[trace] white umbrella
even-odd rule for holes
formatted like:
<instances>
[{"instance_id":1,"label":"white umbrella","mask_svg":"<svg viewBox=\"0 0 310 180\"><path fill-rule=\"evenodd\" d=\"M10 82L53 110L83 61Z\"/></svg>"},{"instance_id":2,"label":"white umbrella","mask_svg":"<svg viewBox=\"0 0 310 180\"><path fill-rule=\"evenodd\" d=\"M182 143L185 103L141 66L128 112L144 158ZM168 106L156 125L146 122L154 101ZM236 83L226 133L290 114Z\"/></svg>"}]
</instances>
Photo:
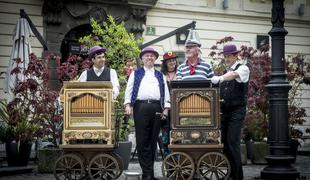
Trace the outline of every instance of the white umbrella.
<instances>
[{"instance_id":1,"label":"white umbrella","mask_svg":"<svg viewBox=\"0 0 310 180\"><path fill-rule=\"evenodd\" d=\"M25 76L24 78L21 73L20 75L19 73L18 77L15 74L11 75L11 71L16 67L15 58L20 58L22 62L22 68L26 68L28 66L29 60L29 56L31 52L30 37L33 36L33 33L28 22L25 18L20 18L17 23L15 28L13 32L13 45L10 58L8 67L6 77L4 88L4 92L8 93L8 102L9 102L14 98L13 95L12 88L14 88L18 78L19 80L24 80Z\"/></svg>"}]
</instances>

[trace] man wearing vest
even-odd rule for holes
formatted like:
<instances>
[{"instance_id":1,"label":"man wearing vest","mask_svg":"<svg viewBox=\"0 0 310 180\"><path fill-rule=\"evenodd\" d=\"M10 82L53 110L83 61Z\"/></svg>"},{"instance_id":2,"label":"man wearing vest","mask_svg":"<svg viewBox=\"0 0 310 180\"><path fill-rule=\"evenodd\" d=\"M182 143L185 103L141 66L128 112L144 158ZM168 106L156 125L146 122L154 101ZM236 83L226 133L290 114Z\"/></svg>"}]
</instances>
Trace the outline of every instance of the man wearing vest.
<instances>
[{"instance_id":1,"label":"man wearing vest","mask_svg":"<svg viewBox=\"0 0 310 180\"><path fill-rule=\"evenodd\" d=\"M223 76L215 76L211 78L212 83L216 84L220 84L220 97L224 100L221 104L221 127L222 141L224 144L224 148L223 150L230 162L231 168L231 174L230 176L232 180L243 180L243 174L240 151L240 143L241 129L243 125L243 121L246 113L247 89L249 77L249 68L241 63L241 61L238 61L238 51L235 45L231 44L226 44L223 49L223 54L225 59L225 63L228 67Z\"/></svg>"},{"instance_id":2,"label":"man wearing vest","mask_svg":"<svg viewBox=\"0 0 310 180\"><path fill-rule=\"evenodd\" d=\"M94 46L89 50L88 54L94 64L93 63L93 68L84 71L79 78L80 83L81 82L92 81L110 81L112 82L113 90L113 98L116 99L119 93L119 89L120 87L116 71L114 69L105 67L106 59L105 55L106 49L99 46Z\"/></svg>"},{"instance_id":3,"label":"man wearing vest","mask_svg":"<svg viewBox=\"0 0 310 180\"><path fill-rule=\"evenodd\" d=\"M135 124L137 148L139 162L143 173L142 178L144 180L157 180L154 176L154 166L155 154L157 147L157 141L160 129L161 119L165 119L167 117L170 106L170 97L168 87L164 75L160 72L154 69L154 64L159 55L153 48L147 47L142 50L139 57L142 59L144 66L135 70L129 77L125 93L125 98L124 102L125 108L125 114L130 115L133 107L133 116ZM157 118L157 113L161 113L161 118Z\"/></svg>"}]
</instances>

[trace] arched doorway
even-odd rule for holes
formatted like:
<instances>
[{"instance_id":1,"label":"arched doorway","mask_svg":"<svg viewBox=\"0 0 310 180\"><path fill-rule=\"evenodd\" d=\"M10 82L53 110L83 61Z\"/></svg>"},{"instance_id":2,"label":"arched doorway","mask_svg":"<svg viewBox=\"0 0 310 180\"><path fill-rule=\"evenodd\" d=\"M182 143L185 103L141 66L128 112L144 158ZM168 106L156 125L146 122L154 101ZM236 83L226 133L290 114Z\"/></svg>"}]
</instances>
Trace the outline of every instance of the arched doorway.
<instances>
[{"instance_id":1,"label":"arched doorway","mask_svg":"<svg viewBox=\"0 0 310 180\"><path fill-rule=\"evenodd\" d=\"M62 41L60 51L61 49L62 62L66 61L69 55L72 54L78 55L81 56L86 56L87 54L87 50L82 48L81 45L78 40L82 37L88 35L92 33L92 28L90 24L85 24L76 27L72 29L67 33Z\"/></svg>"}]
</instances>

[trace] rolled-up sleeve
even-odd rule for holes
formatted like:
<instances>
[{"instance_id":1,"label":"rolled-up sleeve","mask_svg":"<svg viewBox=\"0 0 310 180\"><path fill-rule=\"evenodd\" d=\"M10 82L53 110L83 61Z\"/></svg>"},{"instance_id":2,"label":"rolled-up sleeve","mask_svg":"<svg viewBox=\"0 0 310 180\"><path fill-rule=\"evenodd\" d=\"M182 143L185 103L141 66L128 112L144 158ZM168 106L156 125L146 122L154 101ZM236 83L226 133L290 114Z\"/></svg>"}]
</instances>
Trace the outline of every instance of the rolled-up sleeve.
<instances>
[{"instance_id":1,"label":"rolled-up sleeve","mask_svg":"<svg viewBox=\"0 0 310 180\"><path fill-rule=\"evenodd\" d=\"M84 71L83 71L78 80L80 82L86 82L87 80L87 70L86 70Z\"/></svg>"},{"instance_id":2,"label":"rolled-up sleeve","mask_svg":"<svg viewBox=\"0 0 310 180\"><path fill-rule=\"evenodd\" d=\"M113 69L110 70L110 75L113 88L113 98L116 99L119 94L120 85L119 82L117 74L115 70Z\"/></svg>"},{"instance_id":3,"label":"rolled-up sleeve","mask_svg":"<svg viewBox=\"0 0 310 180\"><path fill-rule=\"evenodd\" d=\"M130 74L127 84L125 92L124 102L124 106L125 104L129 104L131 103L131 99L132 93L134 82L134 72Z\"/></svg>"},{"instance_id":4,"label":"rolled-up sleeve","mask_svg":"<svg viewBox=\"0 0 310 180\"><path fill-rule=\"evenodd\" d=\"M233 72L236 72L239 76L239 78L236 78L236 81L240 83L244 83L248 82L249 78L250 71L249 70L248 66L244 65L241 65L238 69Z\"/></svg>"},{"instance_id":5,"label":"rolled-up sleeve","mask_svg":"<svg viewBox=\"0 0 310 180\"><path fill-rule=\"evenodd\" d=\"M163 76L164 78L165 93L164 97L165 95L164 100L164 108L170 108L171 107L170 98L170 94L167 83L165 76Z\"/></svg>"}]
</instances>

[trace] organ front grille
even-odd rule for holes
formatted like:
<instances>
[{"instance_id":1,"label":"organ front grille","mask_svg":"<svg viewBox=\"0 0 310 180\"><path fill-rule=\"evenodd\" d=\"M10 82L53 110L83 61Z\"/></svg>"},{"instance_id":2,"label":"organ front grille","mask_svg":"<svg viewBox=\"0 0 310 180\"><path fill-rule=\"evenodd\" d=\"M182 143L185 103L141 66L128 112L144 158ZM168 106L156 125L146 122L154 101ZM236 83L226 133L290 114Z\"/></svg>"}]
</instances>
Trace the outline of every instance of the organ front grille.
<instances>
[{"instance_id":1,"label":"organ front grille","mask_svg":"<svg viewBox=\"0 0 310 180\"><path fill-rule=\"evenodd\" d=\"M208 99L204 98L199 95L195 94L194 94L192 95L191 95L182 99L179 103L179 116L210 116L211 114L210 101L209 103Z\"/></svg>"},{"instance_id":2,"label":"organ front grille","mask_svg":"<svg viewBox=\"0 0 310 180\"><path fill-rule=\"evenodd\" d=\"M95 117L99 116L103 116L105 109L104 110L105 104L106 102L100 97L96 96L92 94L86 93L72 99L71 104L71 116L74 117L90 117L94 116Z\"/></svg>"}]
</instances>

